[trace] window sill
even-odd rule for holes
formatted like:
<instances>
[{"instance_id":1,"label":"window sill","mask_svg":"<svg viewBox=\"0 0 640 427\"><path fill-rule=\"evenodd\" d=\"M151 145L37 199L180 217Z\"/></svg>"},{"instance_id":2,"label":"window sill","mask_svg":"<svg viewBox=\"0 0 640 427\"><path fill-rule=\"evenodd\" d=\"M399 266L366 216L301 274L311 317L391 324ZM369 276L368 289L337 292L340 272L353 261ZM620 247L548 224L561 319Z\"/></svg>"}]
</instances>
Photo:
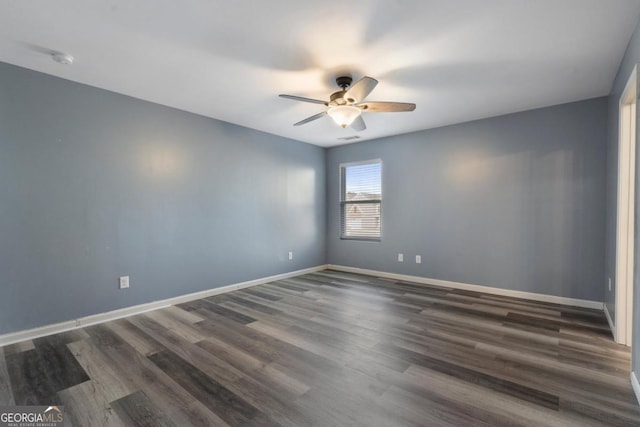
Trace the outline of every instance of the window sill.
<instances>
[{"instance_id":1,"label":"window sill","mask_svg":"<svg viewBox=\"0 0 640 427\"><path fill-rule=\"evenodd\" d=\"M342 236L341 235L340 240L362 241L373 242L380 242L381 240L381 238L376 238L356 237L349 237Z\"/></svg>"}]
</instances>

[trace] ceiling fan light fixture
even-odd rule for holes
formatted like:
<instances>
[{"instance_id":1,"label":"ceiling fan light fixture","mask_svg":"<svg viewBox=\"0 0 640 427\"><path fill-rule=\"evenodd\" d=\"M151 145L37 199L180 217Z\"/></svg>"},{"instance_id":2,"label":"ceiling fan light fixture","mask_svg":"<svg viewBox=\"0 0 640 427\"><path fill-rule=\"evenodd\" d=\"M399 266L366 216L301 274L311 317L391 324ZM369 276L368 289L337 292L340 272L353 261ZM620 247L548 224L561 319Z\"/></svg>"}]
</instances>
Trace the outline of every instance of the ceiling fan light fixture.
<instances>
[{"instance_id":1,"label":"ceiling fan light fixture","mask_svg":"<svg viewBox=\"0 0 640 427\"><path fill-rule=\"evenodd\" d=\"M337 124L343 128L345 128L353 123L354 120L361 114L361 110L357 107L346 105L336 106L328 108L327 114L335 121L336 125Z\"/></svg>"}]
</instances>

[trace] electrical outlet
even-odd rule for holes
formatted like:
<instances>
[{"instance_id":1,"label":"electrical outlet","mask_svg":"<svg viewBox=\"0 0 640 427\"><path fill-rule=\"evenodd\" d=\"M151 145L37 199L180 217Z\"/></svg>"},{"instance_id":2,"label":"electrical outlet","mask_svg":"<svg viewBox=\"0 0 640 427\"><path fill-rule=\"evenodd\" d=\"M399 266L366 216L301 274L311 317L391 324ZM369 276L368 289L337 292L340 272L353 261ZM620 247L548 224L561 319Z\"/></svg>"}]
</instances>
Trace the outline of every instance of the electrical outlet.
<instances>
[{"instance_id":1,"label":"electrical outlet","mask_svg":"<svg viewBox=\"0 0 640 427\"><path fill-rule=\"evenodd\" d=\"M404 258L403 260L403 254L401 253L399 253L397 258L398 260L398 262L403 262Z\"/></svg>"},{"instance_id":2,"label":"electrical outlet","mask_svg":"<svg viewBox=\"0 0 640 427\"><path fill-rule=\"evenodd\" d=\"M288 253L288 259L291 260L293 259L293 253L294 252L290 251Z\"/></svg>"},{"instance_id":3,"label":"electrical outlet","mask_svg":"<svg viewBox=\"0 0 640 427\"><path fill-rule=\"evenodd\" d=\"M611 291L612 289L612 281L610 277L608 279L608 290Z\"/></svg>"},{"instance_id":4,"label":"electrical outlet","mask_svg":"<svg viewBox=\"0 0 640 427\"><path fill-rule=\"evenodd\" d=\"M129 276L123 276L119 278L119 288L122 289L129 288Z\"/></svg>"},{"instance_id":5,"label":"electrical outlet","mask_svg":"<svg viewBox=\"0 0 640 427\"><path fill-rule=\"evenodd\" d=\"M416 264L421 264L421 255L417 255L416 254L415 259Z\"/></svg>"}]
</instances>

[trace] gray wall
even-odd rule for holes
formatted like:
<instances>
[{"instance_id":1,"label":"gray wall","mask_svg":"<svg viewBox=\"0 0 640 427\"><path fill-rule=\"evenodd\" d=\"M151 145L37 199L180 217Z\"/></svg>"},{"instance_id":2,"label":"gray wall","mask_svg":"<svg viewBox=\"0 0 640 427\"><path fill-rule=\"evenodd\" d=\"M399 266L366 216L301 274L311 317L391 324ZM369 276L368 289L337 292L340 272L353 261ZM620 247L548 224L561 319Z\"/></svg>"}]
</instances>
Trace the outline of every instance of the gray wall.
<instances>
[{"instance_id":1,"label":"gray wall","mask_svg":"<svg viewBox=\"0 0 640 427\"><path fill-rule=\"evenodd\" d=\"M361 143L331 148L327 154L328 259L329 263L495 287L597 301L603 301L605 230L605 177L607 101L605 97ZM383 162L382 241L378 242L339 240L339 163L380 158ZM399 251L405 255L405 263L396 262ZM422 265L415 264L415 254L422 255Z\"/></svg>"},{"instance_id":2,"label":"gray wall","mask_svg":"<svg viewBox=\"0 0 640 427\"><path fill-rule=\"evenodd\" d=\"M610 93L609 104L607 167L607 200L606 271L607 276L612 278L612 291L608 292L605 287L605 302L614 322L615 322L615 276L617 197L618 151L619 103L620 97L629 78L633 68L640 60L640 23L636 28L631 38ZM634 297L632 363L632 370L640 373L640 286L640 265L638 261L638 252L636 249L634 288ZM640 199L640 174L636 173L636 226L635 247L640 249L640 240L638 236L640 211L637 207ZM636 164L640 164L638 160L640 155L640 151L637 151ZM636 135L640 137L640 131Z\"/></svg>"},{"instance_id":3,"label":"gray wall","mask_svg":"<svg viewBox=\"0 0 640 427\"><path fill-rule=\"evenodd\" d=\"M0 63L0 334L229 284L324 264L326 255L325 178L325 153L323 149L135 99ZM131 289L118 291L117 284L119 275L131 275ZM287 261L287 251L294 251L294 261Z\"/></svg>"},{"instance_id":4,"label":"gray wall","mask_svg":"<svg viewBox=\"0 0 640 427\"><path fill-rule=\"evenodd\" d=\"M606 99L596 99L325 150L315 147L0 63L0 296L0 334L326 263L337 264L584 299L602 300L604 270L604 224ZM338 164L344 162L382 157L384 164L383 242L340 241L338 225ZM117 290L117 276L130 274L133 286L126 291ZM405 263L396 263L397 252L405 253ZM421 266L412 261L417 253L424 257ZM294 250L294 261L287 261L287 251ZM611 152L608 184L611 188Z\"/></svg>"}]
</instances>

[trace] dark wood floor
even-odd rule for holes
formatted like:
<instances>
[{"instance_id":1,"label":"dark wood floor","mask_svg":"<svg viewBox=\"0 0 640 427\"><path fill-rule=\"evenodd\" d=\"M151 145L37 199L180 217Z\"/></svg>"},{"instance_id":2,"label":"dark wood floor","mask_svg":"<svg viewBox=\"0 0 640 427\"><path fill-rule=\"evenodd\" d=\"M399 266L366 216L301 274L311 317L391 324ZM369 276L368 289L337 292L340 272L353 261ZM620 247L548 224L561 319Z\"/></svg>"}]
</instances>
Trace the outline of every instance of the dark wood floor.
<instances>
[{"instance_id":1,"label":"dark wood floor","mask_svg":"<svg viewBox=\"0 0 640 427\"><path fill-rule=\"evenodd\" d=\"M640 425L640 411L629 382L629 349L614 344L602 312L330 271L326 270L102 324L0 348L0 404L62 404L73 425L95 426L102 425L186 426L190 425L321 426L554 425Z\"/></svg>"}]
</instances>

